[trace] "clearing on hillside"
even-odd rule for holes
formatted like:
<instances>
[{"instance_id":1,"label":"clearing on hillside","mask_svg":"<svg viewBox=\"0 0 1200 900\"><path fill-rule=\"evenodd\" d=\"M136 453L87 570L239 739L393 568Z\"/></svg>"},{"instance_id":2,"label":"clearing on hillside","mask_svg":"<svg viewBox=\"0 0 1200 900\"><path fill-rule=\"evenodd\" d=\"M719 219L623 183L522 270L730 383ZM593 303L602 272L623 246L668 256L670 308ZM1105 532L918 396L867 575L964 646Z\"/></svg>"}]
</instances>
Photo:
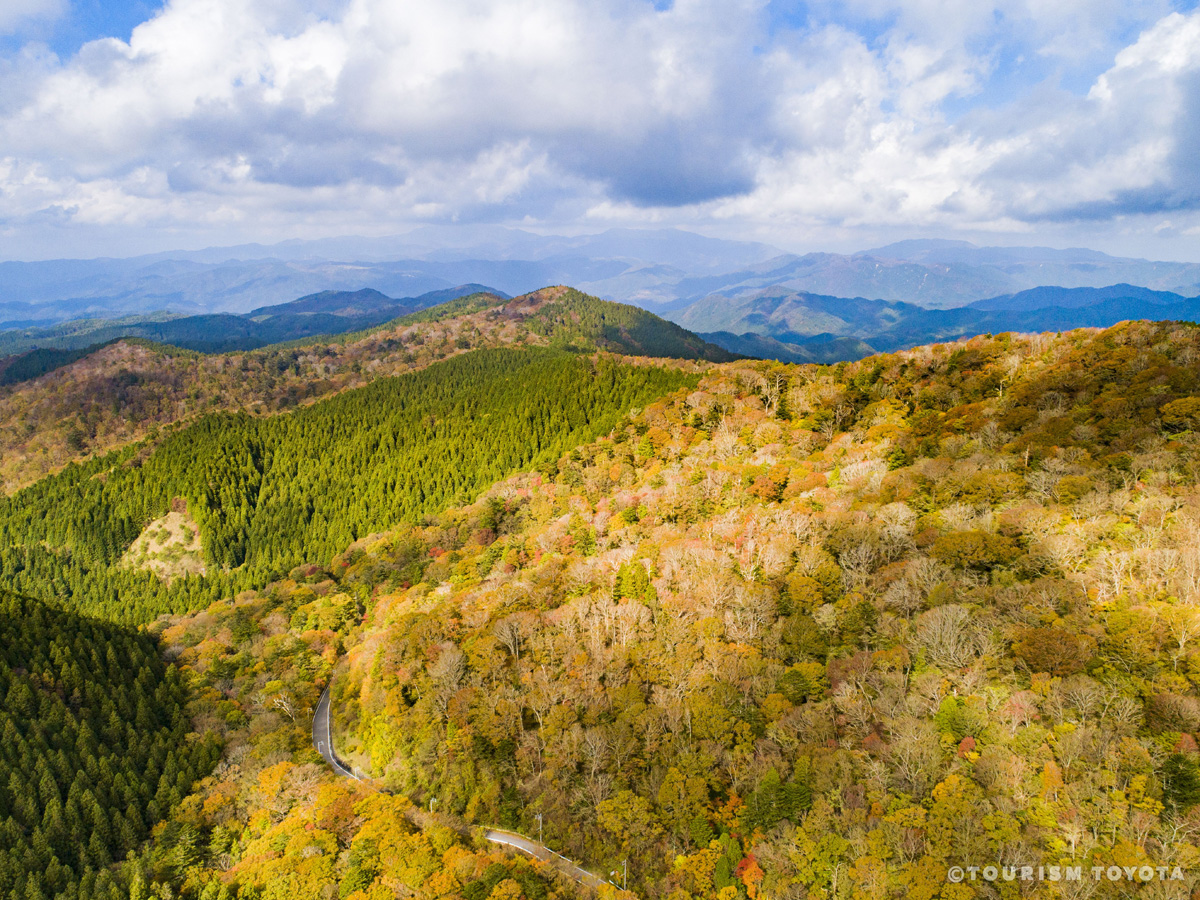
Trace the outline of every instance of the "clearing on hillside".
<instances>
[{"instance_id":1,"label":"clearing on hillside","mask_svg":"<svg viewBox=\"0 0 1200 900\"><path fill-rule=\"evenodd\" d=\"M120 566L147 570L169 584L175 578L191 574L204 575L206 571L198 526L188 513L184 501L176 498L167 514L149 523L122 557Z\"/></svg>"}]
</instances>

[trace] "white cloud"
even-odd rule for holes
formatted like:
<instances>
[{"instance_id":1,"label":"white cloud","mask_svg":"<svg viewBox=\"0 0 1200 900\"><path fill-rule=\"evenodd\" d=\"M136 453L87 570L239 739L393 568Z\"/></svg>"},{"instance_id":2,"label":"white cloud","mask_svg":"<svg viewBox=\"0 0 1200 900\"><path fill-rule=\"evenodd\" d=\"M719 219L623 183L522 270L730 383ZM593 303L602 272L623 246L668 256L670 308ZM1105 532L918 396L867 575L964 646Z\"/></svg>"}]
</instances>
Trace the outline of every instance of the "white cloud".
<instances>
[{"instance_id":1,"label":"white cloud","mask_svg":"<svg viewBox=\"0 0 1200 900\"><path fill-rule=\"evenodd\" d=\"M0 6L0 34L11 33L32 21L57 19L64 14L67 8L67 0L5 0Z\"/></svg>"},{"instance_id":2,"label":"white cloud","mask_svg":"<svg viewBox=\"0 0 1200 900\"><path fill-rule=\"evenodd\" d=\"M126 41L97 40L61 64L30 47L0 70L0 219L10 225L38 217L103 226L214 229L232 224L277 235L323 229L385 230L423 218L555 221L577 218L742 223L749 229L892 227L1011 230L1049 219L1091 218L1175 209L1181 223L1200 203L1200 175L1192 147L1200 125L1200 14L1169 13L1159 0L1134 0L1115 15L1102 0L1071 0L1063 4L859 0L822 6L796 27L768 29L769 10L757 0L680 0L664 11L638 0L599 4L578 0L343 0L319 9L301 0L172 0ZM946 101L970 102L1016 53L1070 61L1108 55L1086 96L1056 87L1057 75L949 120ZM1127 47L1113 43L1133 22L1143 24ZM1079 40L1067 47L1060 36L1076 26Z\"/></svg>"}]
</instances>

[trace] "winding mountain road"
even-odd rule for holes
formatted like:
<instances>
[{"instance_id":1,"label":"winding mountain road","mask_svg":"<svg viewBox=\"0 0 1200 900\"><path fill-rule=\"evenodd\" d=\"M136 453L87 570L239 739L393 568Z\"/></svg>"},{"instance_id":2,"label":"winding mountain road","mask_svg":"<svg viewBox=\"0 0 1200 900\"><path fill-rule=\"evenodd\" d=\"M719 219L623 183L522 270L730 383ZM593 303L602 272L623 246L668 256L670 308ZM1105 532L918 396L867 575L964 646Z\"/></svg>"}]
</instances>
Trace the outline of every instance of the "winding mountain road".
<instances>
[{"instance_id":1,"label":"winding mountain road","mask_svg":"<svg viewBox=\"0 0 1200 900\"><path fill-rule=\"evenodd\" d=\"M497 830L486 830L483 835L486 840L511 848L550 865L563 874L581 884L594 889L612 883L582 868L549 848L522 835L513 832ZM350 767L341 761L334 750L330 722L330 701L328 688L325 689L315 709L312 730L313 746L338 775L361 781Z\"/></svg>"},{"instance_id":2,"label":"winding mountain road","mask_svg":"<svg viewBox=\"0 0 1200 900\"><path fill-rule=\"evenodd\" d=\"M513 832L493 830L486 830L483 836L489 841L513 848L525 854L548 864L579 883L592 888L597 888L610 882L580 867L571 861L545 846Z\"/></svg>"},{"instance_id":3,"label":"winding mountain road","mask_svg":"<svg viewBox=\"0 0 1200 900\"><path fill-rule=\"evenodd\" d=\"M315 711L312 729L312 739L314 747L332 768L340 775L359 780L352 770L343 764L337 756L333 748L330 725L330 701L328 687L321 696Z\"/></svg>"}]
</instances>

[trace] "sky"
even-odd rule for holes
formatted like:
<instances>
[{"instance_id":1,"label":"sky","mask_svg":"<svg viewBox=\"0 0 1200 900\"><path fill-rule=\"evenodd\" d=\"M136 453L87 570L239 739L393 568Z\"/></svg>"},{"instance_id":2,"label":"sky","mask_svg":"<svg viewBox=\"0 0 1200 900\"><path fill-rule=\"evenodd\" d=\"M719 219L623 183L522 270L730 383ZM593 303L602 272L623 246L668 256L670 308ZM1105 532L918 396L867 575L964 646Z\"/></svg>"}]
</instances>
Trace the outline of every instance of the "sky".
<instances>
[{"instance_id":1,"label":"sky","mask_svg":"<svg viewBox=\"0 0 1200 900\"><path fill-rule=\"evenodd\" d=\"M1200 11L1195 0L856 0L783 3L737 0L0 0L0 260L113 255L294 238L396 234L424 224L495 223L549 233L597 232L612 227L677 227L719 237L766 241L791 251L859 249L905 238L942 237L999 245L1087 246L1121 255L1200 261Z\"/></svg>"}]
</instances>

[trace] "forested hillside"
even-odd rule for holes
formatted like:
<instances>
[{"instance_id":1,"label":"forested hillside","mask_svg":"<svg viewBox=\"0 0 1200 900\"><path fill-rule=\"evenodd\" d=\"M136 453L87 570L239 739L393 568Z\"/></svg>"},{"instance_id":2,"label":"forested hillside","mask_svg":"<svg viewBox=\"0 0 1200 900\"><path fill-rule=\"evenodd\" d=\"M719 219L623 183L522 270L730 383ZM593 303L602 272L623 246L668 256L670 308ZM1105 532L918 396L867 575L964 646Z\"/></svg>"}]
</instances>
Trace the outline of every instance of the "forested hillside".
<instances>
[{"instance_id":1,"label":"forested hillside","mask_svg":"<svg viewBox=\"0 0 1200 900\"><path fill-rule=\"evenodd\" d=\"M0 598L0 782L0 897L34 900L41 898L128 898L128 890L112 877L111 863L138 849L157 823L165 818L216 763L221 749L213 734L201 740L190 739L192 724L184 713L185 685L178 668L165 666L151 637L4 592Z\"/></svg>"},{"instance_id":2,"label":"forested hillside","mask_svg":"<svg viewBox=\"0 0 1200 900\"><path fill-rule=\"evenodd\" d=\"M209 900L283 900L326 896L360 900L401 896L424 898L459 897L465 900L557 900L578 895L573 884L474 836L458 820L430 812L404 797L381 794L371 785L335 778L311 746L311 715L334 661L358 631L368 598L361 586L342 585L323 567L306 565L264 591L155 625L163 646L189 680L192 698L189 710L198 726L222 735L226 762L201 782L164 827L121 874L127 882L142 884L143 896L179 896Z\"/></svg>"},{"instance_id":3,"label":"forested hillside","mask_svg":"<svg viewBox=\"0 0 1200 900\"><path fill-rule=\"evenodd\" d=\"M675 324L634 306L601 301L573 289L565 289L553 304L540 304L529 318L528 328L556 344L584 349L595 346L618 353L684 359L704 359L723 363L736 358L736 354L730 353ZM521 309L515 302L510 308Z\"/></svg>"},{"instance_id":4,"label":"forested hillside","mask_svg":"<svg viewBox=\"0 0 1200 900\"><path fill-rule=\"evenodd\" d=\"M481 348L517 345L551 345L591 351L598 348L629 355L724 360L729 354L644 311L591 298L565 288L551 288L508 301L493 295L476 294L454 300L364 332L280 345L242 353L203 355L141 341L118 341L32 381L0 388L0 478L7 493L20 488L74 460L79 462L154 435L172 423L190 422L210 412L245 410L257 415L287 410L384 377L417 370L436 361ZM71 359L47 352L12 363L19 376Z\"/></svg>"},{"instance_id":5,"label":"forested hillside","mask_svg":"<svg viewBox=\"0 0 1200 900\"><path fill-rule=\"evenodd\" d=\"M535 884L437 846L437 827L486 822L536 834L601 873L628 866L639 897L788 897L1189 896L1200 859L1200 644L1198 443L1200 331L1189 326L1131 324L1097 333L979 339L827 368L741 362L714 368L541 471L501 481L477 502L353 544L328 565L305 565L263 590L154 627L194 684L193 720L222 734L239 763L202 782L137 862L145 878L192 897L265 896L337 884L340 896L361 900L382 889L424 897L485 895L510 878L506 896L537 898ZM333 673L338 751L423 812L410 832L384 797L372 804L321 766L306 743L307 712ZM951 865L1040 865L1163 868L1150 884L1091 879L1080 884L949 884ZM409 842L379 855L366 842L390 811Z\"/></svg>"},{"instance_id":6,"label":"forested hillside","mask_svg":"<svg viewBox=\"0 0 1200 900\"><path fill-rule=\"evenodd\" d=\"M740 364L707 374L697 390L679 390L606 438L563 457L553 477L523 476L498 486L483 503L354 547L332 569L346 590L369 589L368 620L335 684L343 753L400 792L471 821L499 822L534 833L541 813L549 843L605 871L628 859L639 893L659 897L990 896L987 885L949 887L950 865L1166 866L1146 896L1188 896L1200 857L1198 734L1200 730L1200 495L1197 491L1200 333L1190 326L1134 324L1058 337L992 338L886 356L832 369ZM1105 881L1083 885L1091 896L1126 896L1141 886Z\"/></svg>"},{"instance_id":7,"label":"forested hillside","mask_svg":"<svg viewBox=\"0 0 1200 900\"><path fill-rule=\"evenodd\" d=\"M458 297L491 290L481 285L472 284L399 299L388 297L376 290L324 291L281 304L260 307L240 315L227 312L184 316L161 313L115 319L80 319L45 328L23 328L0 331L0 356L24 354L30 351L55 352L79 351L124 337L135 337L208 353L248 350L281 342L361 330Z\"/></svg>"},{"instance_id":8,"label":"forested hillside","mask_svg":"<svg viewBox=\"0 0 1200 900\"><path fill-rule=\"evenodd\" d=\"M480 350L401 377L382 380L285 415L261 418L241 414L213 414L149 447L125 449L64 471L0 501L0 584L121 621L147 621L160 613L194 608L283 573L302 561L325 560L358 538L464 501L506 474L551 463L562 451L610 430L623 412L695 379L676 369L627 365L553 350ZM210 574L164 582L151 573L117 565L128 547L150 522L166 514L178 497L196 522Z\"/></svg>"},{"instance_id":9,"label":"forested hillside","mask_svg":"<svg viewBox=\"0 0 1200 900\"><path fill-rule=\"evenodd\" d=\"M305 896L536 899L571 896L578 889L469 837L467 825L500 825L537 836L598 872L628 871L636 895L667 900L759 898L1190 897L1200 874L1200 328L1131 322L1102 332L981 338L826 367L739 361L688 374L545 350L477 352L280 417L221 416L19 494L6 506L10 532L40 535L0 570L62 590L109 551L98 537L142 503L180 500L210 536L210 569L204 593L152 595L199 611L158 618L151 628L187 683L193 731L225 746L221 763L109 879L130 895L221 900ZM310 746L312 708L331 679L338 751L372 780L340 781ZM1081 883L949 883L954 866L1081 866ZM514 421L523 437L539 433L523 411L564 439L535 459L502 453ZM148 617L158 610L94 598L95 610ZM464 473L501 479L469 505ZM133 572L95 568L116 599ZM60 516L68 496L96 501L92 515ZM410 426L421 436L419 466L404 455ZM331 511L363 527L310 523ZM578 410L559 396L579 384ZM430 472L419 491L402 476Z\"/></svg>"}]
</instances>

